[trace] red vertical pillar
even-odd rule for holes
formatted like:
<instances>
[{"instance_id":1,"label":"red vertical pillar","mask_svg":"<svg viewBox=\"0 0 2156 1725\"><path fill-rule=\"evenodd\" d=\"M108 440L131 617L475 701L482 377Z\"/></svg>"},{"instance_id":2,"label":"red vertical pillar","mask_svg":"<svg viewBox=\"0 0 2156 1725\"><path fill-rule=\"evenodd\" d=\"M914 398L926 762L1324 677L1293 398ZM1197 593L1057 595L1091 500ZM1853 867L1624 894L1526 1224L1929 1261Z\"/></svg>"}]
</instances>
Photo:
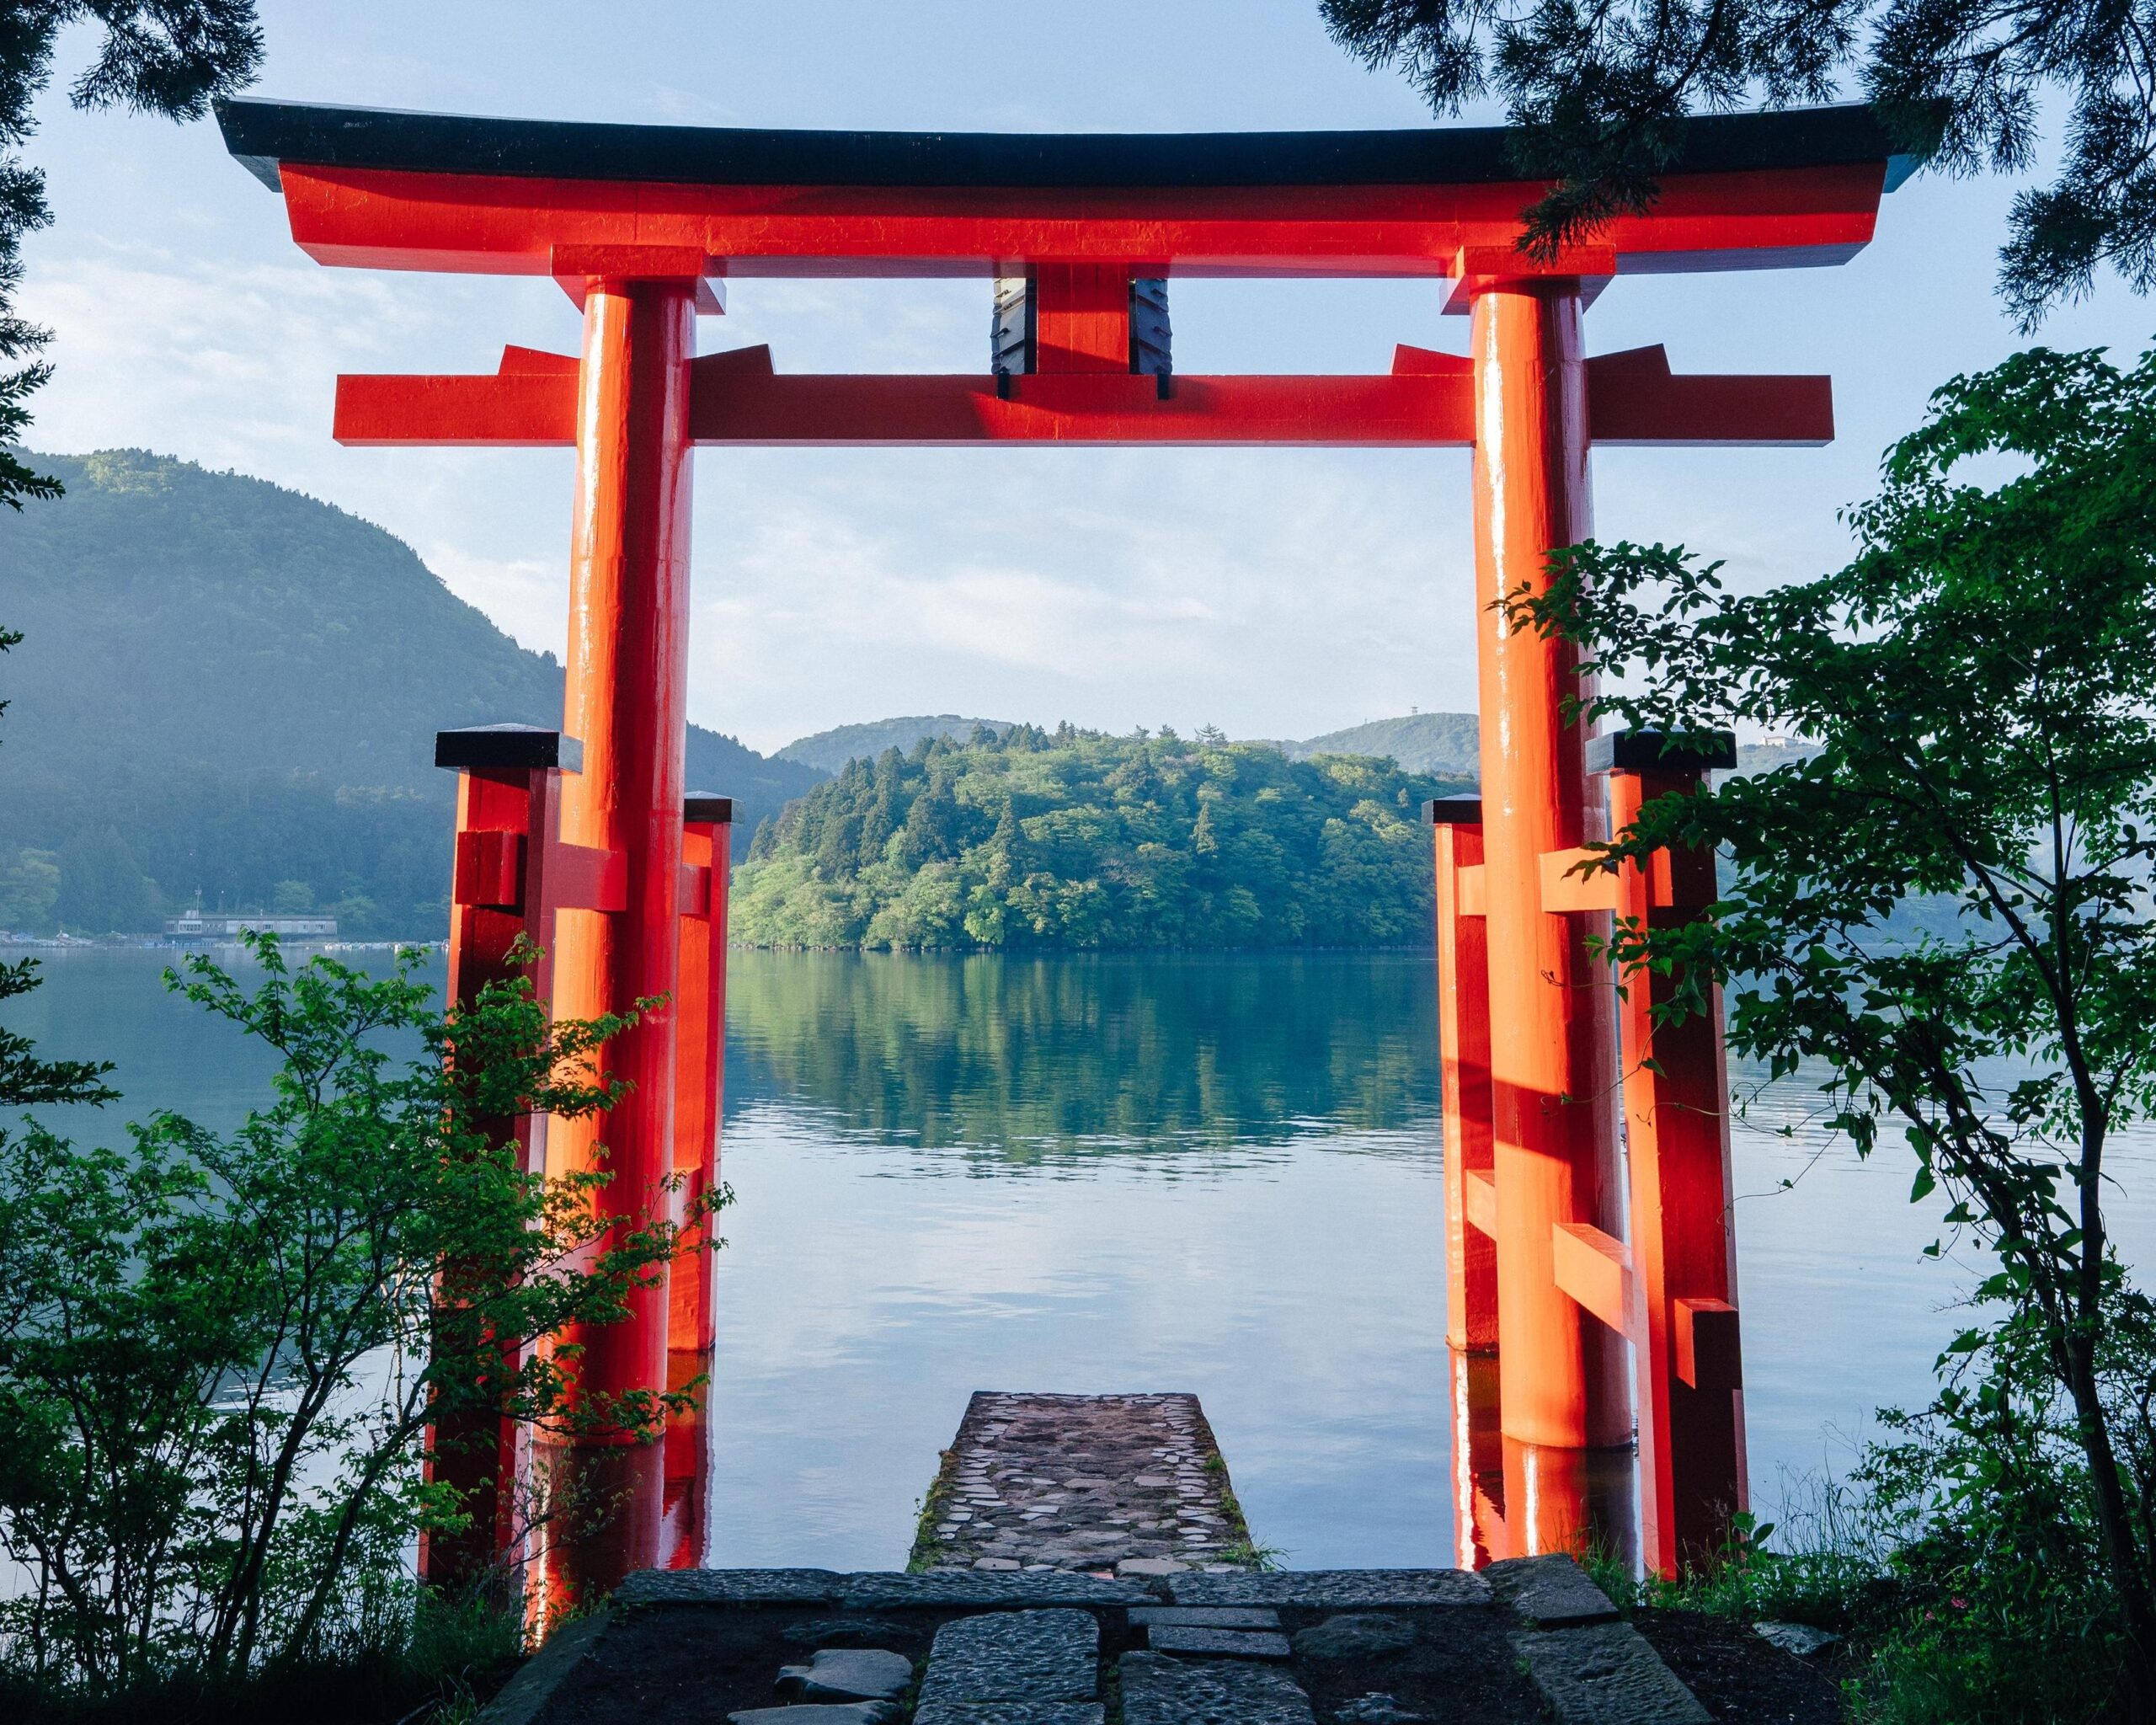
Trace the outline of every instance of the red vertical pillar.
<instances>
[{"instance_id":1,"label":"red vertical pillar","mask_svg":"<svg viewBox=\"0 0 2156 1725\"><path fill-rule=\"evenodd\" d=\"M1551 1240L1556 1225L1599 1218L1616 1157L1606 1087L1613 1007L1605 976L1589 964L1578 919L1544 911L1540 895L1540 857L1581 845L1587 830L1582 734L1563 707L1581 688L1573 651L1507 621L1501 603L1509 594L1545 587L1549 553L1588 536L1586 386L1578 280L1564 278L1479 283L1473 302L1472 352L1476 433L1474 467L1486 911L1488 948L1502 1423L1508 1443L1507 1512L1517 1556L1575 1545L1585 1535L1585 1448L1616 1438L1614 1409L1623 1400L1620 1344L1584 1332L1587 1320L1555 1282Z\"/></svg>"},{"instance_id":2,"label":"red vertical pillar","mask_svg":"<svg viewBox=\"0 0 2156 1725\"><path fill-rule=\"evenodd\" d=\"M674 1166L686 1178L676 1205L684 1216L720 1183L719 1138L723 1093L727 905L732 806L730 798L695 793L685 799L679 982L676 1006L676 1087ZM670 1415L667 1425L662 1563L670 1568L697 1567L703 1555L710 1438L707 1383L696 1391L694 1412ZM712 1277L716 1221L694 1227L672 1268L668 1370L669 1388L681 1391L710 1370L715 1333Z\"/></svg>"},{"instance_id":3,"label":"red vertical pillar","mask_svg":"<svg viewBox=\"0 0 2156 1725\"><path fill-rule=\"evenodd\" d=\"M1657 1027L1653 1012L1670 995L1669 977L1633 977L1620 1012L1630 1181L1630 1231L1638 1379L1641 1546L1646 1565L1666 1576L1721 1553L1734 1514L1748 1506L1725 1053L1718 989L1706 1016ZM1648 868L1629 864L1620 875L1618 917L1654 927L1674 927L1699 916L1716 896L1713 856L1694 852L1657 854ZM1595 753L1609 764L1612 826L1621 834L1647 800L1697 790L1704 766L1734 763L1733 746L1713 761L1670 756L1652 737L1625 734L1598 740Z\"/></svg>"},{"instance_id":4,"label":"red vertical pillar","mask_svg":"<svg viewBox=\"0 0 2156 1725\"><path fill-rule=\"evenodd\" d=\"M676 994L681 850L691 480L688 413L696 280L599 279L585 283L564 723L584 743L584 770L563 797L563 840L622 856L626 905L619 912L563 911L558 918L553 1002L557 1016L581 1017L631 1009L638 999ZM606 1069L632 1087L611 1113L590 1122L556 1123L548 1157L552 1172L592 1165L605 1144L603 1209L627 1221L659 1211L672 1162L675 1096L675 1015L660 1006L606 1047ZM553 1543L548 1564L551 1591L587 1598L658 1557L664 1485L654 1447L586 1442L569 1452L584 1501L605 1504L603 1529ZM661 1389L666 1381L669 1290L665 1276L631 1296L627 1320L581 1333L576 1381L591 1401Z\"/></svg>"}]
</instances>

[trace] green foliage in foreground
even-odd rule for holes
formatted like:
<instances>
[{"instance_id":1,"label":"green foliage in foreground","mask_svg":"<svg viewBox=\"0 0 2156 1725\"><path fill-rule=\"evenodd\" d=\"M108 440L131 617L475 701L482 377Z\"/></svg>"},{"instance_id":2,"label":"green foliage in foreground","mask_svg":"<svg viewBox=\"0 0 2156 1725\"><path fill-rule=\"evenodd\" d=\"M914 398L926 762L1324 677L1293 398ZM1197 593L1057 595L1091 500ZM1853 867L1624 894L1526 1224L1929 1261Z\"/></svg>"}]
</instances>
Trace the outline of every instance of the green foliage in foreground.
<instances>
[{"instance_id":1,"label":"green foliage in foreground","mask_svg":"<svg viewBox=\"0 0 2156 1725\"><path fill-rule=\"evenodd\" d=\"M1028 725L958 745L942 737L850 766L761 830L733 885L732 932L749 943L810 947L1081 948L1387 945L1427 937L1433 889L1419 804L1462 788L1453 782L1401 772L1390 761L1338 756L1294 763L1267 745L1229 743L1209 729L1187 741L1170 731L1115 738L1063 726L1052 734Z\"/></svg>"},{"instance_id":2,"label":"green foliage in foreground","mask_svg":"<svg viewBox=\"0 0 2156 1725\"><path fill-rule=\"evenodd\" d=\"M1779 1076L1823 1060L1827 1118L1863 1152L1898 1136L1913 1162L1913 1199L1945 1193L1949 1221L1993 1262L1969 1323L1940 1363L1944 1388L1924 1414L1889 1417L1903 1439L1868 1464L1885 1502L1914 1529L1903 1558L1950 1575L1975 1628L1958 1629L1930 1605L1938 1705L1886 1717L1967 1721L2156 1716L2156 1311L2130 1280L2109 1232L2118 1134L2156 1115L2156 916L2148 889L2156 852L2156 353L2121 371L2099 354L2032 350L1937 392L1928 423L1888 452L1881 495L1850 514L1861 549L1846 569L1758 595L1737 596L1680 549L1584 546L1560 558L1545 595L1518 594L1513 620L1567 636L1604 692L1593 710L1680 737L1743 724L1811 739L1817 751L1769 772L1652 802L1597 867L1680 846L1720 851L1725 864L1714 916L1677 927L1620 922L1609 953L1630 986L1656 985L1662 1019L1714 1011L1714 986L1729 988L1728 1046ZM1920 894L1952 900L1957 921L1913 943L1888 934L1893 907Z\"/></svg>"},{"instance_id":3,"label":"green foliage in foreground","mask_svg":"<svg viewBox=\"0 0 2156 1725\"><path fill-rule=\"evenodd\" d=\"M416 1535L467 1525L468 1507L421 1470L423 1434L435 1417L461 1409L555 1429L655 1439L675 1396L569 1396L578 1348L557 1338L619 1319L718 1201L673 1222L667 1193L602 1208L603 1171L555 1178L526 1172L504 1124L530 1113L587 1117L611 1108L618 1088L595 1073L599 1049L627 1020L549 1023L526 984L488 988L468 1010L443 1017L410 952L378 979L321 958L293 972L268 938L255 943L265 978L252 995L203 958L168 984L282 1056L273 1099L225 1138L163 1112L130 1128L126 1150L84 1149L32 1120L0 1137L0 1548L26 1578L0 1605L0 1680L71 1703L270 1678L410 1642L419 1605L406 1566ZM416 1055L400 1062L382 1044L417 1040ZM519 1501L519 1514L542 1518L554 1506ZM95 1074L60 1074L91 1093Z\"/></svg>"}]
</instances>

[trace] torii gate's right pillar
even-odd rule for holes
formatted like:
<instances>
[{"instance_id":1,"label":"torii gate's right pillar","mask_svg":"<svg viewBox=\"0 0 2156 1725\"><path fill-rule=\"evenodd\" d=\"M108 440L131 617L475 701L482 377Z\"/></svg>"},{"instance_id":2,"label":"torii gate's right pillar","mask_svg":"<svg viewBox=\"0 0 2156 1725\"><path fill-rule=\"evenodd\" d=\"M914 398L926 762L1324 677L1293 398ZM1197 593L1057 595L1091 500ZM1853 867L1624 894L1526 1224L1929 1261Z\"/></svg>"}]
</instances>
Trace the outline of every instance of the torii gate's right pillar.
<instances>
[{"instance_id":1,"label":"torii gate's right pillar","mask_svg":"<svg viewBox=\"0 0 2156 1725\"><path fill-rule=\"evenodd\" d=\"M1508 622L1505 596L1545 586L1550 552L1589 537L1588 422L1580 278L1481 275L1463 259L1459 297L1471 297L1476 588L1478 607L1482 830L1486 923L1501 1416L1505 1451L1508 1541L1513 1556L1578 1547L1586 1538L1587 1450L1629 1442L1631 1423L1623 1342L1561 1290L1553 1260L1553 1231L1562 1224L1589 1223L1618 1233L1613 1005L1608 975L1589 959L1586 919L1546 911L1540 889L1544 858L1603 836L1603 822L1588 806L1582 728L1564 708L1582 691L1574 651Z\"/></svg>"}]
</instances>

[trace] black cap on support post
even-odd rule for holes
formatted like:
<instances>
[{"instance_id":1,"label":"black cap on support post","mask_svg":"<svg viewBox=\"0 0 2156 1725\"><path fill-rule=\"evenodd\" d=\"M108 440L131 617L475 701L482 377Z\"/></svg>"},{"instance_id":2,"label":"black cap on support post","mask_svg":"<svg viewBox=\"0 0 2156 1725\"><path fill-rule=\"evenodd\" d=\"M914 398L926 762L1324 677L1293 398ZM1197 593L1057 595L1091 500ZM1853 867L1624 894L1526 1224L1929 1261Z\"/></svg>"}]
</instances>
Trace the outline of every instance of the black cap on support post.
<instances>
[{"instance_id":1,"label":"black cap on support post","mask_svg":"<svg viewBox=\"0 0 2156 1725\"><path fill-rule=\"evenodd\" d=\"M1456 797L1449 798L1426 800L1422 806L1423 824L1433 826L1451 825L1479 826L1482 821L1481 802L1480 797Z\"/></svg>"},{"instance_id":2,"label":"black cap on support post","mask_svg":"<svg viewBox=\"0 0 2156 1725\"><path fill-rule=\"evenodd\" d=\"M1630 729L1589 738L1585 745L1585 766L1590 775L1610 772L1671 772L1726 771L1735 767L1737 758L1733 732L1689 733L1689 741L1678 745L1671 734L1656 730Z\"/></svg>"},{"instance_id":3,"label":"black cap on support post","mask_svg":"<svg viewBox=\"0 0 2156 1725\"><path fill-rule=\"evenodd\" d=\"M693 824L731 824L734 802L731 798L703 792L691 792L684 798L684 821Z\"/></svg>"},{"instance_id":4,"label":"black cap on support post","mask_svg":"<svg viewBox=\"0 0 2156 1725\"><path fill-rule=\"evenodd\" d=\"M549 768L571 772L581 772L581 740L545 728L520 724L504 724L442 731L436 735L435 761L436 767L457 771Z\"/></svg>"}]
</instances>

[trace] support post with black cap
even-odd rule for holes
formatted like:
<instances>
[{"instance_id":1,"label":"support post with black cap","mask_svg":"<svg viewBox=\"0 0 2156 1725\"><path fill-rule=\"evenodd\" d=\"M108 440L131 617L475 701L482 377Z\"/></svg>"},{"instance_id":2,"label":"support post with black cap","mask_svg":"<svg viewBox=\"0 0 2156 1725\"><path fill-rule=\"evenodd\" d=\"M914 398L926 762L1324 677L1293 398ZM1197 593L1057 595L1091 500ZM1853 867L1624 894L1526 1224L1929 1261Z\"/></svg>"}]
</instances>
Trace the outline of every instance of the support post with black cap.
<instances>
[{"instance_id":1,"label":"support post with black cap","mask_svg":"<svg viewBox=\"0 0 2156 1725\"><path fill-rule=\"evenodd\" d=\"M534 957L528 972L542 1003L548 998L552 901L562 775L581 770L581 744L554 730L520 724L501 724L441 732L436 737L435 765L459 773L446 996L453 1012L468 1012L488 986L510 983L519 974L518 943L526 941ZM531 1459L523 1429L488 1409L492 1399L481 1384L472 1406L439 1413L426 1436L427 1479L455 1487L469 1519L462 1533L422 1532L419 1559L422 1578L438 1587L468 1586L497 1572L513 1598L522 1587L524 1521L516 1497ZM528 1172L544 1170L545 1117L526 1116L498 1123L502 1140L515 1139L519 1165ZM522 1362L514 1349L504 1352L504 1372L514 1374Z\"/></svg>"},{"instance_id":2,"label":"support post with black cap","mask_svg":"<svg viewBox=\"0 0 2156 1725\"><path fill-rule=\"evenodd\" d=\"M1637 1379L1641 1541L1646 1566L1665 1575L1715 1557L1725 1548L1733 1516L1749 1506L1737 1296L1726 1071L1719 988L1709 989L1707 1012L1671 1023L1657 1020L1678 984L1668 975L1641 974L1626 980L1619 1012L1630 1183L1630 1313ZM1621 837L1647 803L1665 796L1697 793L1710 772L1735 766L1734 738L1726 734L1683 746L1657 733L1633 730L1593 740L1588 745L1588 771L1607 776L1612 833ZM1671 850L1622 867L1614 879L1616 921L1652 931L1678 928L1707 914L1716 896L1715 857L1706 850Z\"/></svg>"}]
</instances>

